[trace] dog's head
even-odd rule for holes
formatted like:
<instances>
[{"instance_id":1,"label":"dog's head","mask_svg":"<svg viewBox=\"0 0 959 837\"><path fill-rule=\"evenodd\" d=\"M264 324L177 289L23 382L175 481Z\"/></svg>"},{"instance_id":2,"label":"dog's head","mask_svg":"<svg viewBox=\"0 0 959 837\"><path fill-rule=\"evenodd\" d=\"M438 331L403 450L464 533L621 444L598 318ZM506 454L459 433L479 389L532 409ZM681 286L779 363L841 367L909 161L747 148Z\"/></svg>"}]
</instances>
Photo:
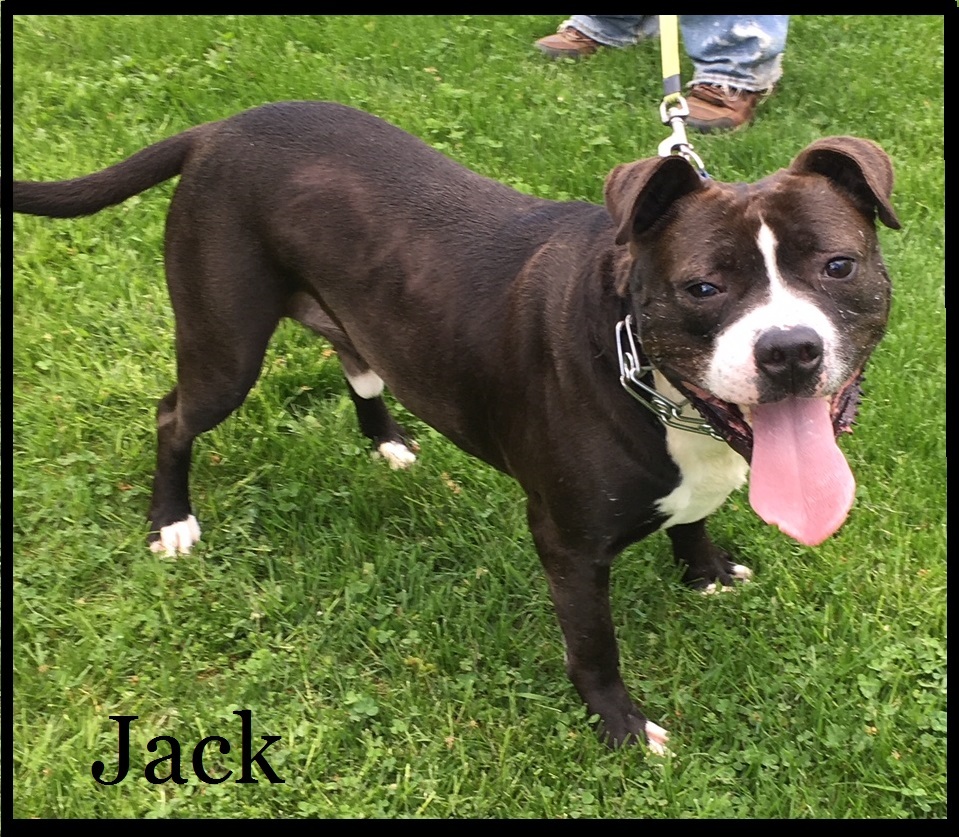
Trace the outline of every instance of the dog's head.
<instances>
[{"instance_id":1,"label":"dog's head","mask_svg":"<svg viewBox=\"0 0 959 837\"><path fill-rule=\"evenodd\" d=\"M874 143L849 136L818 140L799 154L790 166L754 184L725 184L703 178L681 157L656 158L618 166L606 179L606 204L616 227L616 244L628 245L633 261L628 283L641 344L650 361L691 400L722 436L752 464L751 500L758 513L806 543L823 540L823 526L807 527L780 519L782 505L847 505L826 526L838 527L848 510L854 485L839 472L824 478L839 494L816 488L802 497L782 481L788 473L796 483L835 455L835 436L850 429L860 399L859 384L865 362L883 335L889 311L891 288L876 236L876 219L894 229L900 224L889 201L894 177L888 156ZM759 496L767 491L780 497L774 502ZM775 481L765 470L780 471Z\"/></svg>"}]
</instances>

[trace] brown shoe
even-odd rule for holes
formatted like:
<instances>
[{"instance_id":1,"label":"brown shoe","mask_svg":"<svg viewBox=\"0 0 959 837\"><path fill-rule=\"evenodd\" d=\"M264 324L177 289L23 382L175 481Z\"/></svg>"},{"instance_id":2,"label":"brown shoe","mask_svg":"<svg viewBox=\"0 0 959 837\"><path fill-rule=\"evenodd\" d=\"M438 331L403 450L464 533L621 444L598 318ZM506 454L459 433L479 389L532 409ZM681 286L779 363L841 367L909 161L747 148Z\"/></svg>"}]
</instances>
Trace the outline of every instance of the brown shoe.
<instances>
[{"instance_id":1,"label":"brown shoe","mask_svg":"<svg viewBox=\"0 0 959 837\"><path fill-rule=\"evenodd\" d=\"M768 97L771 91L753 92L716 84L695 84L690 89L686 97L689 110L687 121L688 126L702 133L726 131L734 131L750 123L754 117L757 106Z\"/></svg>"},{"instance_id":2,"label":"brown shoe","mask_svg":"<svg viewBox=\"0 0 959 837\"><path fill-rule=\"evenodd\" d=\"M535 46L548 57L552 59L568 58L577 59L590 56L604 45L583 34L570 25L560 30L556 34L545 37L535 42Z\"/></svg>"}]
</instances>

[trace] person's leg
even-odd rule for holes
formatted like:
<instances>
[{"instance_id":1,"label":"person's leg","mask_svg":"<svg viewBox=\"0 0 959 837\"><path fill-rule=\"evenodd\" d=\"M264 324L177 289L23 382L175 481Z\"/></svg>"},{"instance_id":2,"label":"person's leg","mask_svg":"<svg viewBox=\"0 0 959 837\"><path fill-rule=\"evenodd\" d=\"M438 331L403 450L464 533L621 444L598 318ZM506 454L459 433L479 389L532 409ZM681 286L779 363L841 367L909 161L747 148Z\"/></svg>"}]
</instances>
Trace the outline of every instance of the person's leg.
<instances>
[{"instance_id":1,"label":"person's leg","mask_svg":"<svg viewBox=\"0 0 959 837\"><path fill-rule=\"evenodd\" d=\"M694 64L694 74L687 97L690 109L689 126L702 132L734 130L747 124L752 120L757 105L769 94L782 75L782 59L786 43L789 15L683 15L680 20L685 50Z\"/></svg>"},{"instance_id":2,"label":"person's leg","mask_svg":"<svg viewBox=\"0 0 959 837\"><path fill-rule=\"evenodd\" d=\"M773 87L782 75L781 64L787 36L789 15L682 15L680 20L685 50L694 64L693 84L718 84L753 92L764 92Z\"/></svg>"},{"instance_id":3,"label":"person's leg","mask_svg":"<svg viewBox=\"0 0 959 837\"><path fill-rule=\"evenodd\" d=\"M634 45L658 32L658 15L574 15L561 23L556 34L545 37L536 42L535 46L550 58L578 58L590 56L602 47L622 47Z\"/></svg>"},{"instance_id":4,"label":"person's leg","mask_svg":"<svg viewBox=\"0 0 959 837\"><path fill-rule=\"evenodd\" d=\"M631 46L650 36L658 33L658 15L573 15L561 25L560 29L571 27L605 46L618 47Z\"/></svg>"}]
</instances>

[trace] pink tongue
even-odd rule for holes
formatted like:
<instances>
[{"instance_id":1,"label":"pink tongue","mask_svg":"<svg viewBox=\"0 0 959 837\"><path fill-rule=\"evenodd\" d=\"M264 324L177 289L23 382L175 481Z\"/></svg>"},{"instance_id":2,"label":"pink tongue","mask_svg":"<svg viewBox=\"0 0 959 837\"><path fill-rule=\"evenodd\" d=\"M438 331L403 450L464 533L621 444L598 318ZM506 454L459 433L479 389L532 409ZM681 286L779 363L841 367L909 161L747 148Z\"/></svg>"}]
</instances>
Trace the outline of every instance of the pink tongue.
<instances>
[{"instance_id":1,"label":"pink tongue","mask_svg":"<svg viewBox=\"0 0 959 837\"><path fill-rule=\"evenodd\" d=\"M828 400L790 397L779 402L754 406L752 414L753 444L749 495L750 503L758 515L769 524L778 525L783 532L805 545L816 546L834 533L843 524L854 499L855 481L847 463L835 441Z\"/></svg>"}]
</instances>

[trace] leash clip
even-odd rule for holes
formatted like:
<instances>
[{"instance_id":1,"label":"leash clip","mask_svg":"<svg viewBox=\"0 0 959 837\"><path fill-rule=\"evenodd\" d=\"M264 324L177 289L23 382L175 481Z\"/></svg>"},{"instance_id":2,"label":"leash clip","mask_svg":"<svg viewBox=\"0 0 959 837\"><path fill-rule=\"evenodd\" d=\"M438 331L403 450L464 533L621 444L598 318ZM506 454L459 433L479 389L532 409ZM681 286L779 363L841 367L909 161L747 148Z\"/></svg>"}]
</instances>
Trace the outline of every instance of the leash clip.
<instances>
[{"instance_id":1,"label":"leash clip","mask_svg":"<svg viewBox=\"0 0 959 837\"><path fill-rule=\"evenodd\" d=\"M674 94L663 99L660 108L660 113L663 124L671 127L672 135L660 143L658 147L658 153L660 157L681 156L696 168L702 178L708 177L702 160L695 152L687 137L685 125L686 118L689 114L689 107L684 97L678 94Z\"/></svg>"},{"instance_id":2,"label":"leash clip","mask_svg":"<svg viewBox=\"0 0 959 837\"><path fill-rule=\"evenodd\" d=\"M665 426L709 436L722 441L722 437L704 420L698 417L682 415L682 409L691 403L688 399L677 404L641 380L655 369L652 365L642 365L640 358L642 357L636 345L632 325L632 315L628 315L616 324L616 340L620 372L620 382L624 389L635 399L654 413Z\"/></svg>"}]
</instances>

